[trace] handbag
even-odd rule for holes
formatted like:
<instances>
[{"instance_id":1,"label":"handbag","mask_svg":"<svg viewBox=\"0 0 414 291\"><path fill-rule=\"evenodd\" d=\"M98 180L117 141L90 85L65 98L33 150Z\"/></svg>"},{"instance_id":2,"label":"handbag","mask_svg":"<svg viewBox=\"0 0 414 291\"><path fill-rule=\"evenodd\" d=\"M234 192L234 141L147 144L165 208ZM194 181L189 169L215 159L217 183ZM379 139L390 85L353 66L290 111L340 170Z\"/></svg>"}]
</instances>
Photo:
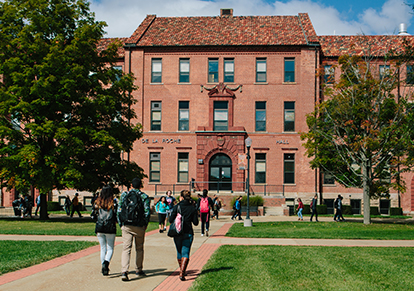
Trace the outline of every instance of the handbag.
<instances>
[{"instance_id":1,"label":"handbag","mask_svg":"<svg viewBox=\"0 0 414 291\"><path fill-rule=\"evenodd\" d=\"M184 218L181 214L180 204L178 207L177 215L174 221L170 226L167 235L170 237L175 237L181 235L183 231Z\"/></svg>"}]
</instances>

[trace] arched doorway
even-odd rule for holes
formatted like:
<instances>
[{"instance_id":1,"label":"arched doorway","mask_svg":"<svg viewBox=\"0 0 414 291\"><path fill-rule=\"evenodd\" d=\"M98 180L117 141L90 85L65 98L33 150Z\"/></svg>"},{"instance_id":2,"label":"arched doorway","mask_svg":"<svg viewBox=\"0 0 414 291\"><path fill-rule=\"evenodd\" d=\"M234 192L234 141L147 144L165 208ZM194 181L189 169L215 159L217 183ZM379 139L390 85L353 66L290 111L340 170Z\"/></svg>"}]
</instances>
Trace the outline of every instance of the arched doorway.
<instances>
[{"instance_id":1,"label":"arched doorway","mask_svg":"<svg viewBox=\"0 0 414 291\"><path fill-rule=\"evenodd\" d=\"M209 170L209 189L212 190L228 190L226 191L232 190L232 162L230 158L226 155L220 153L213 156L210 161Z\"/></svg>"}]
</instances>

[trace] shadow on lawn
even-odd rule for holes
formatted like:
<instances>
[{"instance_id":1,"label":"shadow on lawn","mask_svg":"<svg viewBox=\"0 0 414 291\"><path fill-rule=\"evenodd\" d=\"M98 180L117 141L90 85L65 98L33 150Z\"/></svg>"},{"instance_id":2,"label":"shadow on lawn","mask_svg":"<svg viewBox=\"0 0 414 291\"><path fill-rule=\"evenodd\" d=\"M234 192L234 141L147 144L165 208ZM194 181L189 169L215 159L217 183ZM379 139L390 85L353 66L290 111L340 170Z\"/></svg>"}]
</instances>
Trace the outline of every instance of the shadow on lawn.
<instances>
[{"instance_id":1,"label":"shadow on lawn","mask_svg":"<svg viewBox=\"0 0 414 291\"><path fill-rule=\"evenodd\" d=\"M202 270L201 275L204 274L205 274L213 272L217 272L227 270L231 270L235 268L232 267L222 267L218 268L214 268Z\"/></svg>"}]
</instances>

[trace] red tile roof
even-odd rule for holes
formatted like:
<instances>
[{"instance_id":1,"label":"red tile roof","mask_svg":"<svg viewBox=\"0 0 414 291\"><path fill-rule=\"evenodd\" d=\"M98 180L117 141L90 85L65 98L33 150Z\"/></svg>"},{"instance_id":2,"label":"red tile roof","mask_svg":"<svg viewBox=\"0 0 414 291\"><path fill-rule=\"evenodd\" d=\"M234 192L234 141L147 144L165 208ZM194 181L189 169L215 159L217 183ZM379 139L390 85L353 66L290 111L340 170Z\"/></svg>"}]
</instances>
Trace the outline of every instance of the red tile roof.
<instances>
[{"instance_id":1,"label":"red tile roof","mask_svg":"<svg viewBox=\"0 0 414 291\"><path fill-rule=\"evenodd\" d=\"M307 14L304 13L297 16L241 16L235 17L231 16L215 17L157 17L154 15L148 15L126 43L131 44L148 47L155 46L228 46L239 45L243 46L250 45L305 45L309 42L317 41L316 34Z\"/></svg>"},{"instance_id":2,"label":"red tile roof","mask_svg":"<svg viewBox=\"0 0 414 291\"><path fill-rule=\"evenodd\" d=\"M345 54L351 54L368 55L383 57L391 49L399 51L403 48L403 43L404 39L414 45L414 36L382 35L375 35L371 36L361 35L355 36L319 36L319 40L324 57L338 57Z\"/></svg>"},{"instance_id":3,"label":"red tile roof","mask_svg":"<svg viewBox=\"0 0 414 291\"><path fill-rule=\"evenodd\" d=\"M106 49L109 45L110 44L116 41L120 41L122 44L123 45L125 45L125 41L129 38L104 38L100 40L97 47L98 51L100 52ZM118 48L118 55L120 58L124 57L125 53L125 50L123 46L120 46L122 47Z\"/></svg>"}]
</instances>

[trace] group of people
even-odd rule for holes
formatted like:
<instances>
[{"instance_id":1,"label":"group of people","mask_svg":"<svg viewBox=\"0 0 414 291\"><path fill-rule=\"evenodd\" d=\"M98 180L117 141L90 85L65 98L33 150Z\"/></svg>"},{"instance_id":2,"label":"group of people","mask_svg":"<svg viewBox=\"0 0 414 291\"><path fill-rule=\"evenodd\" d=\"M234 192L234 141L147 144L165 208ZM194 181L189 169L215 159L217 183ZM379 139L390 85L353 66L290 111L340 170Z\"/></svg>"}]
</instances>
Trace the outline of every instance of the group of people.
<instances>
[{"instance_id":1,"label":"group of people","mask_svg":"<svg viewBox=\"0 0 414 291\"><path fill-rule=\"evenodd\" d=\"M121 277L122 281L129 281L129 271L131 252L134 241L136 254L135 263L135 271L136 275L142 277L146 275L143 269L144 250L145 232L150 219L150 200L147 194L141 192L142 182L140 178L134 178L131 183L132 185L132 190L122 193L118 204L113 194L112 187L108 186L104 187L95 201L93 205L93 211L96 222L95 230L100 244L101 250L100 257L103 275L109 275L109 266L113 255L116 231L116 226L118 223L122 230L123 248L121 258ZM171 191L167 192L165 196L158 201L156 208L159 215L159 232L166 231L166 218L171 223L173 223L179 212L184 219L183 229L182 234L173 238L177 253L177 259L180 269L179 280L185 280L186 272L189 261L189 257L194 235L193 225L197 226L199 223L198 214L200 209L204 203L201 198L196 204L191 196L191 192L187 190L183 190L180 194L179 202L175 204L176 200L172 195ZM201 219L204 223L206 228L206 234L208 234L208 225L209 215L203 215L200 210ZM203 198L207 197L210 208L213 205L211 199L207 195L207 189L203 194Z\"/></svg>"},{"instance_id":2,"label":"group of people","mask_svg":"<svg viewBox=\"0 0 414 291\"><path fill-rule=\"evenodd\" d=\"M345 220L342 215L342 201L343 197L339 194L336 200L335 199L334 206L336 211L334 217L334 221L345 221ZM310 221L312 221L313 217L315 216L317 222L318 222L317 201L318 196L315 194L311 201L310 207L311 211L312 215L311 213ZM302 201L301 198L298 198L298 206L296 210L297 210L298 220L304 221L303 220L303 213L304 206Z\"/></svg>"},{"instance_id":3,"label":"group of people","mask_svg":"<svg viewBox=\"0 0 414 291\"><path fill-rule=\"evenodd\" d=\"M25 196L20 196L18 199L14 200L12 204L14 208L15 214L16 216L20 216L21 218L28 217L32 218L33 198L29 195L23 195ZM37 205L36 214L37 215L38 208L40 207L40 196L38 196L39 201Z\"/></svg>"}]
</instances>

